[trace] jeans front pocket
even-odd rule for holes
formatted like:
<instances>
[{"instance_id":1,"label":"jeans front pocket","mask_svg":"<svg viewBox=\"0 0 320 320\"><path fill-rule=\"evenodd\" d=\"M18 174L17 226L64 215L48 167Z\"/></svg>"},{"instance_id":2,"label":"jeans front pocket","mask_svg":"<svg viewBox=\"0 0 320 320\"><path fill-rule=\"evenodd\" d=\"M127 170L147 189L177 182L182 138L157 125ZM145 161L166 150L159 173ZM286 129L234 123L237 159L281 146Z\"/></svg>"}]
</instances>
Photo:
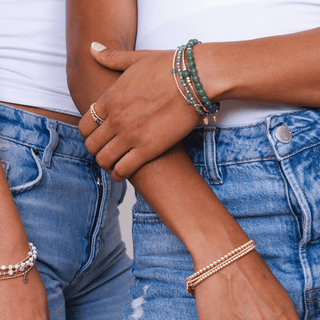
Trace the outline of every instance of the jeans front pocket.
<instances>
[{"instance_id":1,"label":"jeans front pocket","mask_svg":"<svg viewBox=\"0 0 320 320\"><path fill-rule=\"evenodd\" d=\"M5 171L6 176L12 193L21 193L25 191L30 190L36 186L40 184L43 176L43 172L41 164L39 157L40 153L37 149L33 149L32 147L21 144L15 142L10 140L0 139L0 158Z\"/></svg>"}]
</instances>

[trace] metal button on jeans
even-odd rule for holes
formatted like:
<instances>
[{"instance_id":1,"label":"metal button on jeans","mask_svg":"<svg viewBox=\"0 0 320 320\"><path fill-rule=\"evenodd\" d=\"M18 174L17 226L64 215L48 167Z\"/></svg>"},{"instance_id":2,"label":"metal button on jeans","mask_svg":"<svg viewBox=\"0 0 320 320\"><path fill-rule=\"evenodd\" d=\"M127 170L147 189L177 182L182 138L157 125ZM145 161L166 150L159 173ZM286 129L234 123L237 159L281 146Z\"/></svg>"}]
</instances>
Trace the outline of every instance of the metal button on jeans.
<instances>
[{"instance_id":1,"label":"metal button on jeans","mask_svg":"<svg viewBox=\"0 0 320 320\"><path fill-rule=\"evenodd\" d=\"M290 130L287 126L283 125L280 125L276 130L275 134L278 141L285 144L289 143L292 139L292 134Z\"/></svg>"}]
</instances>

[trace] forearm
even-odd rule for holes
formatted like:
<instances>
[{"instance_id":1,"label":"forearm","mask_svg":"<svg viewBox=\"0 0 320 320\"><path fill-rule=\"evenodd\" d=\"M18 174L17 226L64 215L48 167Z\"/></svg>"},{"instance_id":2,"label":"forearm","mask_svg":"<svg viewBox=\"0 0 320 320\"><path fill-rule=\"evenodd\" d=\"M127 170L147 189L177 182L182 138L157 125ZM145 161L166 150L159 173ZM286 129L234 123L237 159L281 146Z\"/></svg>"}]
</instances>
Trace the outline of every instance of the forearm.
<instances>
[{"instance_id":1,"label":"forearm","mask_svg":"<svg viewBox=\"0 0 320 320\"><path fill-rule=\"evenodd\" d=\"M7 265L12 264L19 261L26 256L29 250L27 239L19 214L16 207L3 171L2 167L1 165L0 172L0 201L1 205L0 214L0 218L1 222L0 227L0 232L2 239L2 243L0 251L1 265Z\"/></svg>"},{"instance_id":2,"label":"forearm","mask_svg":"<svg viewBox=\"0 0 320 320\"><path fill-rule=\"evenodd\" d=\"M200 77L210 98L215 101L231 99L286 103L304 106L320 107L320 57L318 53L320 49L320 27L307 31L288 35L271 37L239 42L211 43L194 46L194 54Z\"/></svg>"},{"instance_id":3,"label":"forearm","mask_svg":"<svg viewBox=\"0 0 320 320\"><path fill-rule=\"evenodd\" d=\"M186 245L193 259L195 271L204 267L248 241L247 236L230 214L224 207L195 168L183 147L179 145L171 149L160 157L144 166L130 178L131 182L170 230ZM253 251L205 280L196 287L196 300L199 319L203 320L216 319L256 319L263 314L262 319L298 319L289 296L256 251Z\"/></svg>"},{"instance_id":4,"label":"forearm","mask_svg":"<svg viewBox=\"0 0 320 320\"><path fill-rule=\"evenodd\" d=\"M219 258L248 240L247 236L218 199L202 177L200 175L181 144L174 147L160 157L145 165L129 179L134 186L158 215L166 225L188 248L198 267L203 266L209 263L208 256L212 261Z\"/></svg>"},{"instance_id":5,"label":"forearm","mask_svg":"<svg viewBox=\"0 0 320 320\"><path fill-rule=\"evenodd\" d=\"M110 49L127 50L134 50L135 37L136 33L136 4L134 0L125 0L113 1L103 0L91 1L69 0L66 2L67 10L67 28L66 32L67 46L67 72L68 84L71 95L79 111L83 114L87 111L92 103L97 101L110 86L117 80L121 73L116 71L110 70L103 67L94 60L90 52L90 44L95 41L102 43Z\"/></svg>"}]
</instances>

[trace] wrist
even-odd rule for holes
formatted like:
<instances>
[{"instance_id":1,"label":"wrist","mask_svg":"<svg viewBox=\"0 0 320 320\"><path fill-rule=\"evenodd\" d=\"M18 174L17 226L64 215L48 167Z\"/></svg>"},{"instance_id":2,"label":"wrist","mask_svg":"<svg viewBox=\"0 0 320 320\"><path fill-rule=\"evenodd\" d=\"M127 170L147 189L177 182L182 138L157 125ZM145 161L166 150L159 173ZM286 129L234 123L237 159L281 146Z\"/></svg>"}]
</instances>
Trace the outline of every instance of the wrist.
<instances>
[{"instance_id":1,"label":"wrist","mask_svg":"<svg viewBox=\"0 0 320 320\"><path fill-rule=\"evenodd\" d=\"M195 60L198 71L198 73L204 88L210 100L214 102L229 99L228 94L232 89L234 85L233 82L234 80L232 75L229 71L230 67L230 61L228 61L228 50L225 50L226 44L216 43L203 43L197 45L193 48Z\"/></svg>"}]
</instances>

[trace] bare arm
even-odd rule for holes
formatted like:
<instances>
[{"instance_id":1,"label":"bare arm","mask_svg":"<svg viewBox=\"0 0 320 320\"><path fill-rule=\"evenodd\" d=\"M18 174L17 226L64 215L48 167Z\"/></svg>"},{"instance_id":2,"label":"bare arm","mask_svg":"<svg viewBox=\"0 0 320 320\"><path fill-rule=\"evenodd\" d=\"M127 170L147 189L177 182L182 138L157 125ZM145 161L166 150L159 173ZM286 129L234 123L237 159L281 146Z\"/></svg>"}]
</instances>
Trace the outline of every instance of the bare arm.
<instances>
[{"instance_id":1,"label":"bare arm","mask_svg":"<svg viewBox=\"0 0 320 320\"><path fill-rule=\"evenodd\" d=\"M247 236L223 206L196 170L188 156L181 146L177 146L162 156L145 165L131 177L131 181L136 188L144 197L167 226L185 243L193 258L196 269L208 264L208 256L213 261L243 243L247 241ZM255 313L264 312L266 319L271 313L274 319L286 314L287 319L295 319L295 312L286 292L274 277L257 253L253 252L215 277L216 285L212 286L212 278L197 287L197 304L200 319L211 319L214 314L216 319L224 319L223 315L229 306L223 299L230 299L230 293L225 283L228 273L235 273L234 282L238 290L243 290L243 280L246 284L249 292L253 286L256 294L263 300L253 300L252 309L252 317L256 320ZM86 26L92 24L96 26L91 29L92 35L88 33L85 41L78 44L81 48L74 50L75 46L69 46L69 55L82 66L74 64L68 66L70 72L74 77L68 79L71 93L79 103L82 112L100 97L100 92L88 89L96 84L102 91L112 84L112 80L110 70L96 67L100 79L90 70L91 77L84 76L87 66L92 66L93 61L87 53L83 55L84 50L88 50L92 41L101 41L101 27L111 31L117 29L117 25L109 25L107 18L103 21L96 19L88 13L90 6L86 1L69 1L69 19L68 26L72 25L70 38L74 32L82 40L81 30L88 30ZM84 137L97 127L88 113L81 127ZM108 10L114 13L114 1L105 1L95 1L95 10ZM169 70L172 59L172 52L162 58L158 56L156 60L161 63L165 64L169 61ZM190 130L199 120L192 109L189 115ZM185 110L185 103L178 94L171 99ZM174 92L178 91L172 82L172 77L169 71L169 84ZM243 311L231 309L230 319ZM77 90L78 80L82 78L81 90ZM113 49L112 43L103 42L109 49ZM134 81L135 89L139 89L139 81ZM116 46L123 43L124 39L120 37ZM261 312L261 301L266 307ZM109 13L105 12L102 16L107 17ZM103 6L99 8L99 2L103 2ZM117 92L113 90L114 98ZM132 102L128 107L133 108ZM132 13L131 17L137 18ZM86 104L82 103L87 98ZM89 87L85 84L90 82Z\"/></svg>"},{"instance_id":2,"label":"bare arm","mask_svg":"<svg viewBox=\"0 0 320 320\"><path fill-rule=\"evenodd\" d=\"M136 31L136 2L133 0L117 0L115 5L111 4L110 1L83 1L69 0L67 3L67 30L66 34L67 44L67 67L68 85L74 101L79 111L83 114L88 110L89 106L99 98L105 91L109 87L117 80L121 73L116 71L106 70L93 59L89 50L90 46L93 41L97 41L102 43L110 48L120 50L134 50Z\"/></svg>"},{"instance_id":3,"label":"bare arm","mask_svg":"<svg viewBox=\"0 0 320 320\"><path fill-rule=\"evenodd\" d=\"M46 292L38 270L34 267L28 274L28 283L24 284L23 277L0 281L0 306L1 318L6 320L13 319L39 320L49 319L49 313L47 305ZM0 214L1 225L0 223L1 245L0 251L1 265L7 266L18 262L27 256L29 250L27 238L19 214L17 210L8 185L0 162L0 201L1 205Z\"/></svg>"},{"instance_id":4,"label":"bare arm","mask_svg":"<svg viewBox=\"0 0 320 320\"><path fill-rule=\"evenodd\" d=\"M248 241L247 236L230 214L218 199L195 168L182 146L178 145L170 150L160 157L144 166L130 178L131 182L167 226L187 247L194 261L195 271L208 265L209 261L215 261L240 245ZM298 319L291 301L287 293L258 254L254 251L210 277L196 287L196 300L199 319L204 320L216 319L220 320L231 319L241 319L252 320L263 319L267 320L276 319Z\"/></svg>"},{"instance_id":5,"label":"bare arm","mask_svg":"<svg viewBox=\"0 0 320 320\"><path fill-rule=\"evenodd\" d=\"M246 41L223 43L208 43L194 48L198 69L211 99L222 100L231 99L286 103L303 106L320 107L320 58L317 53L320 48L320 28L287 35L270 37Z\"/></svg>"},{"instance_id":6,"label":"bare arm","mask_svg":"<svg viewBox=\"0 0 320 320\"><path fill-rule=\"evenodd\" d=\"M173 51L153 51L143 50L134 52L116 51L109 48L101 52L91 51L96 60L108 68L124 71L123 76L97 101L96 110L101 117L106 119L105 123L97 129L89 126L91 115L87 114L80 123L80 129L88 136L87 147L90 152L97 155L97 159L101 166L110 171L114 179L121 180L130 176L145 163L153 159L185 137L199 122L199 117L192 107L188 106L176 88L171 72ZM231 99L286 103L303 106L320 107L320 59L317 53L320 45L320 28L294 34L238 42L201 44L194 47L194 54L198 72L206 92L212 101Z\"/></svg>"}]
</instances>

